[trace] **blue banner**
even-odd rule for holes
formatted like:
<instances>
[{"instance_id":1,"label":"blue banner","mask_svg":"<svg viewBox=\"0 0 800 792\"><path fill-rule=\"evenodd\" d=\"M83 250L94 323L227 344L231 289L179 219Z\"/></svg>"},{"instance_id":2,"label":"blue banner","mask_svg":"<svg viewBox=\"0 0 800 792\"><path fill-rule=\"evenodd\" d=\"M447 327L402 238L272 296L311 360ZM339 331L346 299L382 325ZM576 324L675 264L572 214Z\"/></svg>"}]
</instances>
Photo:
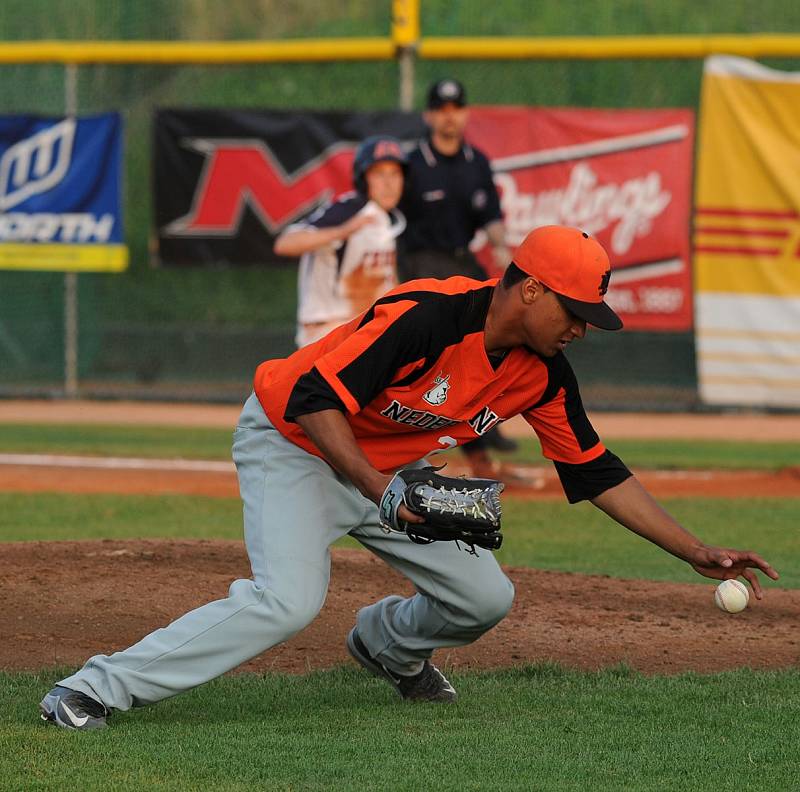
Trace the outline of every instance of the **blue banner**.
<instances>
[{"instance_id":1,"label":"blue banner","mask_svg":"<svg viewBox=\"0 0 800 792\"><path fill-rule=\"evenodd\" d=\"M120 271L127 267L128 253L124 244L121 200L122 122L119 114L113 113L83 118L48 118L36 116L0 116L0 268L75 271Z\"/></svg>"}]
</instances>

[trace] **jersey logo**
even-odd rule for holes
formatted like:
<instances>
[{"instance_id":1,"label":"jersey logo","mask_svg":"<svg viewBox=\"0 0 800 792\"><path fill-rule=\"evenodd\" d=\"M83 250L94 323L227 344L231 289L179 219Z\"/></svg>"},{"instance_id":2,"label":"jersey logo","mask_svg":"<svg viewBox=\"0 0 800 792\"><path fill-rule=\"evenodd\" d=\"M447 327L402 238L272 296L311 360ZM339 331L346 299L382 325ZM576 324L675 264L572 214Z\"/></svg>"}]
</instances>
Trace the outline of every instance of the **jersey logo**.
<instances>
[{"instance_id":1,"label":"jersey logo","mask_svg":"<svg viewBox=\"0 0 800 792\"><path fill-rule=\"evenodd\" d=\"M459 420L422 410L413 409L402 404L396 400L392 400L391 404L381 411L381 415L401 424L413 426L419 429L434 430L459 424Z\"/></svg>"},{"instance_id":2,"label":"jersey logo","mask_svg":"<svg viewBox=\"0 0 800 792\"><path fill-rule=\"evenodd\" d=\"M444 404L447 399L447 392L449 389L449 374L443 376L441 372L434 380L433 387L423 394L423 398L429 405L438 406Z\"/></svg>"},{"instance_id":3,"label":"jersey logo","mask_svg":"<svg viewBox=\"0 0 800 792\"><path fill-rule=\"evenodd\" d=\"M487 406L484 406L476 415L471 418L468 422L477 435L482 435L486 432L500 420L499 416Z\"/></svg>"}]
</instances>

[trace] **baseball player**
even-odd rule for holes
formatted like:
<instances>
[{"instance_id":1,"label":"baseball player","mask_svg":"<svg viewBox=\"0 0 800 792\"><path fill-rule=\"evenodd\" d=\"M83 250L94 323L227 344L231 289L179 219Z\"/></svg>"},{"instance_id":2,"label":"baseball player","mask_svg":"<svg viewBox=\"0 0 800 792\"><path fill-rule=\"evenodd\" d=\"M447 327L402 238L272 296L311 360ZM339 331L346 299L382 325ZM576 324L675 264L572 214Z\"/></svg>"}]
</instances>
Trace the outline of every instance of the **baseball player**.
<instances>
[{"instance_id":1,"label":"baseball player","mask_svg":"<svg viewBox=\"0 0 800 792\"><path fill-rule=\"evenodd\" d=\"M355 190L316 212L303 222L289 226L275 241L274 251L280 255L301 256L299 271L297 345L301 347L318 340L335 328L368 309L375 300L397 284L396 257L396 239L406 228L405 218L396 208L402 194L407 160L399 141L386 135L367 138L357 149L353 164L353 181Z\"/></svg>"},{"instance_id":2,"label":"baseball player","mask_svg":"<svg viewBox=\"0 0 800 792\"><path fill-rule=\"evenodd\" d=\"M234 581L227 597L194 610L121 652L96 656L46 694L40 705L43 719L69 729L101 729L112 711L153 703L203 683L298 633L316 617L325 599L330 569L329 544L348 533L412 581L417 592L411 597L388 596L361 609L345 644L358 664L389 682L404 700L448 702L457 698L453 687L429 659L436 649L470 644L499 622L511 607L514 589L489 550L466 552L458 541L415 542L409 533L384 529L387 514L424 537L425 518L397 499L397 481L427 455L465 442L513 415L522 414L539 437L545 456L553 461L569 502L588 500L623 525L691 565L699 574L718 579L745 577L759 598L763 595L756 569L777 580L777 572L756 553L708 546L679 525L651 498L621 460L602 444L583 409L575 377L564 353L569 344L584 337L587 323L612 331L622 324L603 299L611 273L604 248L578 229L549 225L528 234L501 280L480 281L462 277L414 281L395 288L361 315L289 357L261 363L234 435L233 451L244 505L244 531L253 577Z\"/></svg>"}]
</instances>

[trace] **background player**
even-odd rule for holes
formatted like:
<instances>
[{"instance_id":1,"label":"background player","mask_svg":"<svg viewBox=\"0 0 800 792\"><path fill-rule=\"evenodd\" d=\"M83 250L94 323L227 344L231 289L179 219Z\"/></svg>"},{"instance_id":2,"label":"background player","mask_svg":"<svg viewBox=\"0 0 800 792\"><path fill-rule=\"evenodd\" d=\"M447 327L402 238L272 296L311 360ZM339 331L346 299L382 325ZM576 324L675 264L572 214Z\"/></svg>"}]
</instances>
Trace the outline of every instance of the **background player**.
<instances>
[{"instance_id":1,"label":"background player","mask_svg":"<svg viewBox=\"0 0 800 792\"><path fill-rule=\"evenodd\" d=\"M367 312L285 359L265 361L257 368L254 393L246 403L235 432L233 449L244 507L245 537L253 578L234 581L227 598L199 607L120 653L92 657L83 668L50 691L40 703L43 718L69 729L102 728L110 711L155 702L208 681L299 632L316 617L324 601L330 574L330 544L348 533L411 580L417 592L412 597L389 596L360 610L346 644L358 663L389 681L405 700L453 701L457 693L430 661L433 650L474 642L504 617L512 606L513 588L491 552L463 553L454 541L418 546L405 534L383 532L376 507L396 468L412 465L430 452L463 443L499 421L522 413L538 435L545 455L553 460L569 501L589 500L621 524L690 564L699 573L716 579L745 577L761 598L757 568L776 580L777 572L756 553L708 546L684 529L651 498L619 458L604 447L583 410L576 379L563 352L569 343L584 337L588 322L605 329L619 329L622 323L603 299L611 274L604 248L577 229L554 226L535 229L521 245L501 282L464 279L417 281L386 294ZM401 505L400 519L422 522ZM443 399L429 396L448 381Z\"/></svg>"},{"instance_id":2,"label":"background player","mask_svg":"<svg viewBox=\"0 0 800 792\"><path fill-rule=\"evenodd\" d=\"M405 217L396 207L402 195L407 160L399 141L389 136L376 136L365 139L356 151L353 166L353 181L355 192L346 194L331 204L318 210L302 222L290 226L276 238L274 247L276 254L301 257L298 284L298 317L296 343L301 347L313 342L370 307L372 303L397 284L396 239L406 228Z\"/></svg>"}]
</instances>

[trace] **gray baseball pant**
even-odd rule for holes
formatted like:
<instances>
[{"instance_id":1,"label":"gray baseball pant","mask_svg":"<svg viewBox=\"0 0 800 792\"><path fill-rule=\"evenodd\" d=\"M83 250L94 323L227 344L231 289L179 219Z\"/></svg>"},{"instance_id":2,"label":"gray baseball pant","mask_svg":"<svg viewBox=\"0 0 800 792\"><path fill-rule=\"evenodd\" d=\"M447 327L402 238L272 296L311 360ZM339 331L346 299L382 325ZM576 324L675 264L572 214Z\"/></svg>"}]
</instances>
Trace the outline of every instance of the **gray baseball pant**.
<instances>
[{"instance_id":1,"label":"gray baseball pant","mask_svg":"<svg viewBox=\"0 0 800 792\"><path fill-rule=\"evenodd\" d=\"M199 607L149 635L124 651L91 657L80 671L57 684L88 694L110 708L122 710L162 700L210 680L295 635L315 618L324 603L330 574L330 544L348 533L412 581L417 593L411 597L390 596L360 610L357 617L358 634L371 655L395 673L409 675L417 672L435 649L463 645L474 641L504 617L513 603L513 587L489 551L479 550L478 557L459 550L454 542L439 542L425 547L412 543L404 534L385 534L378 524L377 507L323 461L289 442L271 425L254 394L245 405L234 434L233 452L244 509L244 536L253 578L233 581L227 597Z\"/></svg>"}]
</instances>

